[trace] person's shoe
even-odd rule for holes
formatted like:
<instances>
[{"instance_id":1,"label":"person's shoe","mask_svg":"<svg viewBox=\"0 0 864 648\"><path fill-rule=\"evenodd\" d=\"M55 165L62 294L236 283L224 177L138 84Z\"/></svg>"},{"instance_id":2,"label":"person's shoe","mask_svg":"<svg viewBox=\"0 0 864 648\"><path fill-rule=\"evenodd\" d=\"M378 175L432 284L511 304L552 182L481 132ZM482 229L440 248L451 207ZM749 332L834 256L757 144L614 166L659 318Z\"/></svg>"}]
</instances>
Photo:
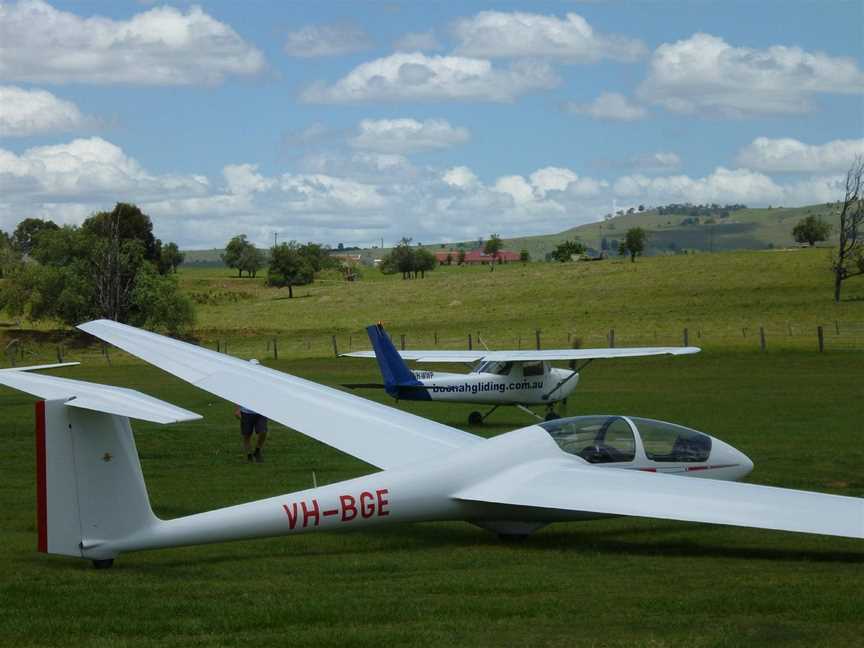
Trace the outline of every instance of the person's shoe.
<instances>
[{"instance_id":1,"label":"person's shoe","mask_svg":"<svg viewBox=\"0 0 864 648\"><path fill-rule=\"evenodd\" d=\"M261 448L256 448L253 454L253 455L255 462L259 463L263 463L263 457L261 452Z\"/></svg>"},{"instance_id":2,"label":"person's shoe","mask_svg":"<svg viewBox=\"0 0 864 648\"><path fill-rule=\"evenodd\" d=\"M253 454L252 453L248 453L250 454L247 454L247 461L251 464L254 460Z\"/></svg>"}]
</instances>

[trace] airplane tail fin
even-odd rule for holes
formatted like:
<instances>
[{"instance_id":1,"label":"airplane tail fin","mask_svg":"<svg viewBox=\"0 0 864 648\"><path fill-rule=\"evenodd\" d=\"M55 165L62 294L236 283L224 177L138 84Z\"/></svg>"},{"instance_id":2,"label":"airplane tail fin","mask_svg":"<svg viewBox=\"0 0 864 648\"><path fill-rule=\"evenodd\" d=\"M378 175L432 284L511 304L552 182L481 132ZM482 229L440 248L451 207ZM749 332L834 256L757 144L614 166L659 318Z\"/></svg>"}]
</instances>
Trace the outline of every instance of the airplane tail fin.
<instances>
[{"instance_id":1,"label":"airplane tail fin","mask_svg":"<svg viewBox=\"0 0 864 648\"><path fill-rule=\"evenodd\" d=\"M400 387L418 386L422 384L410 370L392 343L381 324L370 326L366 329L376 357L382 376L386 393L394 397L398 397Z\"/></svg>"},{"instance_id":2,"label":"airplane tail fin","mask_svg":"<svg viewBox=\"0 0 864 648\"><path fill-rule=\"evenodd\" d=\"M38 550L45 553L109 560L114 555L102 555L97 548L102 542L120 539L158 521L151 509L134 439L128 417L89 410L67 407L64 399L36 402L36 435Z\"/></svg>"},{"instance_id":3,"label":"airplane tail fin","mask_svg":"<svg viewBox=\"0 0 864 648\"><path fill-rule=\"evenodd\" d=\"M44 398L36 403L36 422L37 548L40 552L88 558L108 563L116 554L106 546L159 522L151 509L129 417L162 423L200 419L199 415L163 402L133 390L45 375L2 371L0 375L0 384Z\"/></svg>"}]
</instances>

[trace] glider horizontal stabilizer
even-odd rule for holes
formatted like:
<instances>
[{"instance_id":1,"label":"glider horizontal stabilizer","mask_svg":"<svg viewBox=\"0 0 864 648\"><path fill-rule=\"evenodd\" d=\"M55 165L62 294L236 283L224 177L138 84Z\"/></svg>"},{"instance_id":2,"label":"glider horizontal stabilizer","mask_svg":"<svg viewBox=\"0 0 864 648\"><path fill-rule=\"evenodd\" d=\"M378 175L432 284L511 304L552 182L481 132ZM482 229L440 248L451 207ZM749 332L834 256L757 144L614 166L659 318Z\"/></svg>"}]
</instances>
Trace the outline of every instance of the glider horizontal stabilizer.
<instances>
[{"instance_id":1,"label":"glider horizontal stabilizer","mask_svg":"<svg viewBox=\"0 0 864 648\"><path fill-rule=\"evenodd\" d=\"M112 386L45 375L0 371L0 384L10 387L46 400L62 400L66 406L164 424L202 419L200 415L157 399L134 390Z\"/></svg>"}]
</instances>

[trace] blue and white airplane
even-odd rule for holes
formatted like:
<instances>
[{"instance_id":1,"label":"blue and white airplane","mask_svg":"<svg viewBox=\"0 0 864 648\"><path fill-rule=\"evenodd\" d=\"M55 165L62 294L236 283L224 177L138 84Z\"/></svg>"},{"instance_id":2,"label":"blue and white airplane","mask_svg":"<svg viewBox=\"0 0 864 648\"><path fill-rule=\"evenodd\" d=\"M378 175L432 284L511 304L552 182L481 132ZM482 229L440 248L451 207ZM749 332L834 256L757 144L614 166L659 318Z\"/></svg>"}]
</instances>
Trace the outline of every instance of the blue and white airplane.
<instances>
[{"instance_id":1,"label":"blue and white airplane","mask_svg":"<svg viewBox=\"0 0 864 648\"><path fill-rule=\"evenodd\" d=\"M546 411L545 420L559 418L554 405L565 400L575 389L579 380L579 372L595 359L694 354L701 350L697 347L659 347L498 351L479 350L457 351L433 350L397 351L380 323L366 328L373 350L341 354L349 357L376 358L384 383L344 384L350 388L382 388L396 400L428 400L493 405L485 414L475 410L467 417L470 425L480 424L501 405L513 405L540 419L528 406L545 405ZM474 364L469 374L409 369L405 360L432 363L453 363ZM551 361L570 361L573 370L551 367Z\"/></svg>"}]
</instances>

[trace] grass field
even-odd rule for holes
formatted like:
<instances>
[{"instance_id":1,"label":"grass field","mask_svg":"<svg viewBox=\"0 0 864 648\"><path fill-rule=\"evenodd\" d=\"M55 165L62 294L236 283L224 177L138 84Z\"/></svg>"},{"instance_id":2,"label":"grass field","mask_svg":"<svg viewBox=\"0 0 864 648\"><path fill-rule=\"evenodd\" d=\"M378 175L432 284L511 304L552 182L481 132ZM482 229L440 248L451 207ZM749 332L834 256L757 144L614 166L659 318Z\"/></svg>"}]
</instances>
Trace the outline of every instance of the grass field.
<instances>
[{"instance_id":1,"label":"grass field","mask_svg":"<svg viewBox=\"0 0 864 648\"><path fill-rule=\"evenodd\" d=\"M0 548L0 640L6 645L169 646L208 645L454 645L624 646L855 645L864 633L864 548L859 541L714 526L630 519L552 525L519 544L502 544L492 534L463 523L415 524L348 534L320 534L124 555L110 571L93 571L87 562L35 553L32 399L3 389L0 400L5 423L0 488L3 521ZM757 464L750 481L857 496L864 495L859 356L790 352L762 358L758 353L715 352L692 357L602 363L588 370L569 412L625 412L675 420L715 434L745 451ZM276 425L262 466L243 463L230 406L146 366L79 367L64 375L131 386L204 414L206 421L169 427L136 423L140 454L154 509L167 518L308 487L313 469L322 484L368 473L369 466ZM323 382L373 379L371 366L319 359L277 363L277 367ZM417 404L411 410L459 426L468 408ZM483 434L495 434L530 422L515 409L498 415Z\"/></svg>"},{"instance_id":2,"label":"grass field","mask_svg":"<svg viewBox=\"0 0 864 648\"><path fill-rule=\"evenodd\" d=\"M405 525L349 534L321 534L124 555L109 571L93 571L85 561L36 554L32 399L4 388L0 393L5 452L0 455L0 643L19 646L274 645L469 645L622 646L857 645L864 634L864 548L861 541L630 518L552 525L520 544L500 543L493 534L463 523ZM680 343L684 326L704 353L679 358L597 362L586 371L567 413L624 413L676 421L724 439L748 454L757 464L751 482L863 497L864 281L849 281L841 305L832 304L825 250L654 257L630 263L535 264L489 268L442 268L415 282L369 272L360 283L321 282L299 289L294 300L256 280L232 278L226 269L184 269L179 278L199 304L196 339L209 346L227 341L229 351L326 384L378 380L372 361L332 358L332 335L342 350L367 346L362 327L383 318L397 343L405 333L408 348L432 345L437 332L440 347L465 348L468 332L496 348L533 345L535 328L541 329L543 346L602 346L611 327L619 345ZM109 365L96 348L44 324L33 330L5 326L2 343L22 339L27 362L51 359L56 341L67 339L67 357L85 361L64 376L132 387L205 415L205 421L168 427L134 424L153 507L160 516L169 518L309 487L315 471L319 485L366 474L369 466L276 425L263 466L244 464L231 406L115 351ZM416 403L397 406L461 428L471 407ZM481 432L490 436L532 422L514 409L497 412ZM825 326L826 353L816 353L815 326ZM767 353L759 352L759 326L767 330ZM279 342L280 361L272 360L272 338Z\"/></svg>"}]
</instances>

